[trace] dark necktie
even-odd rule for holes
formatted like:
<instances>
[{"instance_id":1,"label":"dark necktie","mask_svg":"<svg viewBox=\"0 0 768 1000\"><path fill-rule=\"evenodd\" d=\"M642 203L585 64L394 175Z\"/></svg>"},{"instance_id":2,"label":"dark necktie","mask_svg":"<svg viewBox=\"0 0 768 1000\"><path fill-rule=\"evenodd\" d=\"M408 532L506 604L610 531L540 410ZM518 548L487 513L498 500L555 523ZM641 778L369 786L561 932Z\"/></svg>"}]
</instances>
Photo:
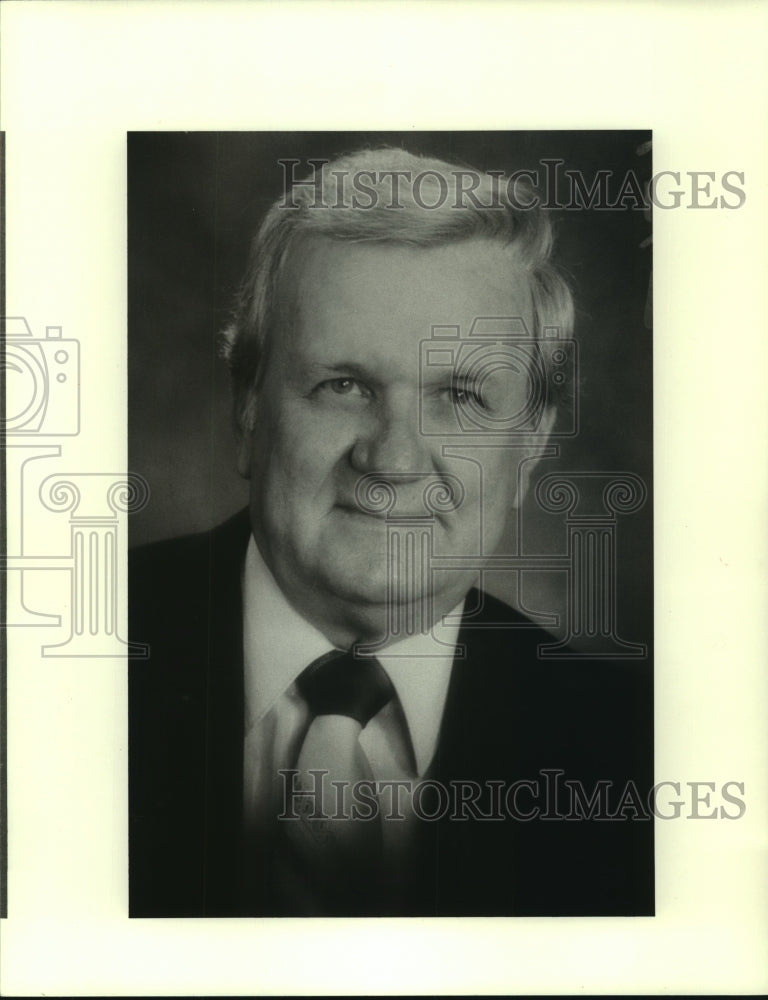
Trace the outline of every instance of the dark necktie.
<instances>
[{"instance_id":1,"label":"dark necktie","mask_svg":"<svg viewBox=\"0 0 768 1000\"><path fill-rule=\"evenodd\" d=\"M375 914L382 894L382 831L372 772L358 738L364 727L394 696L394 688L378 660L334 651L313 662L297 679L297 688L309 707L311 721L299 753L285 817L280 821L282 845L289 850L278 852L279 871L274 874L283 881L278 892L290 912L323 915L356 915Z\"/></svg>"}]
</instances>

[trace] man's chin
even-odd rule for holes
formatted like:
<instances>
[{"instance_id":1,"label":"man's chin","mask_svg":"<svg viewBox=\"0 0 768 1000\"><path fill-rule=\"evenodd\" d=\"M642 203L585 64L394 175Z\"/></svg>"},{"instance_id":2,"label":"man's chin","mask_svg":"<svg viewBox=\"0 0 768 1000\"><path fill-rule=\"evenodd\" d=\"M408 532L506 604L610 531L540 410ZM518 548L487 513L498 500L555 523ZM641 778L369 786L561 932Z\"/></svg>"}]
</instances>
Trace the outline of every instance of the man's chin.
<instances>
[{"instance_id":1,"label":"man's chin","mask_svg":"<svg viewBox=\"0 0 768 1000\"><path fill-rule=\"evenodd\" d=\"M335 574L326 576L328 592L336 596L339 600L353 604L357 604L374 607L386 605L390 598L390 588L386 570L352 570L346 569Z\"/></svg>"},{"instance_id":2,"label":"man's chin","mask_svg":"<svg viewBox=\"0 0 768 1000\"><path fill-rule=\"evenodd\" d=\"M407 604L422 600L425 595L424 588L415 588L413 577L389 577L385 560L353 567L347 566L338 567L336 572L330 572L327 566L319 584L322 589L323 581L328 592L341 601L366 607L386 609L393 601L400 604Z\"/></svg>"}]
</instances>

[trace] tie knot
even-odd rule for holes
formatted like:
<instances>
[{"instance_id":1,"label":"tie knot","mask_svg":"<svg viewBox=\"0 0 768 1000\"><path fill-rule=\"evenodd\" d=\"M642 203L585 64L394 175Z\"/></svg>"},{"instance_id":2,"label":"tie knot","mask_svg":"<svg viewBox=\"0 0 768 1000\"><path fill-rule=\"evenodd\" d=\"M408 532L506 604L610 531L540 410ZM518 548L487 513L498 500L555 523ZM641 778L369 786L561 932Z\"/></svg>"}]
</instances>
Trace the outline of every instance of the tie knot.
<instances>
[{"instance_id":1,"label":"tie knot","mask_svg":"<svg viewBox=\"0 0 768 1000\"><path fill-rule=\"evenodd\" d=\"M342 653L335 651L317 659L306 668L297 680L298 690L305 699L314 716L329 715L340 715L353 718L363 727L390 701L394 694L392 683L380 663L374 658L356 658L352 652Z\"/></svg>"}]
</instances>

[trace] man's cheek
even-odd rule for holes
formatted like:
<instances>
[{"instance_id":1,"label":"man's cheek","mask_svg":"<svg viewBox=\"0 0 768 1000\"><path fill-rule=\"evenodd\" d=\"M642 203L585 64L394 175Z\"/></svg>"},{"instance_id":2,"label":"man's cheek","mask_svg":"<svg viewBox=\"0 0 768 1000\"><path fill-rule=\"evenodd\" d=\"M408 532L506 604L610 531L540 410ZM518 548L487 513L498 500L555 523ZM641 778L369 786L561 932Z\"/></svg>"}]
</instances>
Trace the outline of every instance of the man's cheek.
<instances>
[{"instance_id":1,"label":"man's cheek","mask_svg":"<svg viewBox=\"0 0 768 1000\"><path fill-rule=\"evenodd\" d=\"M313 458L317 464L321 464L325 455L329 459L350 448L356 439L357 425L346 415L327 411L319 406L290 416L282 426L280 435L287 460L291 460L296 457Z\"/></svg>"}]
</instances>

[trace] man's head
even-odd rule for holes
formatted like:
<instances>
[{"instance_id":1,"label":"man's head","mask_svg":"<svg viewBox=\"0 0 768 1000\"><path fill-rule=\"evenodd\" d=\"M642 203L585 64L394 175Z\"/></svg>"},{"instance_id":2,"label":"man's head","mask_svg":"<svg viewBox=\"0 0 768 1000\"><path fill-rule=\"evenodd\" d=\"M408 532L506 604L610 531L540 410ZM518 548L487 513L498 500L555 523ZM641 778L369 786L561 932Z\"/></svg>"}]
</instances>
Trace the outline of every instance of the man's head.
<instances>
[{"instance_id":1,"label":"man's head","mask_svg":"<svg viewBox=\"0 0 768 1000\"><path fill-rule=\"evenodd\" d=\"M470 193L458 167L392 149L354 154L324 166L315 187L301 186L271 209L255 239L232 326L225 332L225 351L233 376L242 474L250 478L253 532L263 556L289 600L339 645L383 631L392 566L387 561L387 519L361 502L361 484L382 483L396 498L397 517L424 517L426 491L441 484L450 495L431 521L435 555L467 557L461 565L429 575L428 584L414 580L407 591L415 601L428 585L437 617L456 605L476 577L482 557L498 545L510 509L522 500L535 446L543 444L555 418L551 396L530 405L534 369L552 363L544 328L558 327L562 338L571 336L571 294L550 262L552 228L541 210L519 208L531 200L518 184L512 201L507 185L482 173ZM450 365L431 364L423 346L438 328L457 328L464 339L481 317L504 317L530 333L522 353L507 337L463 345ZM510 417L526 413L525 426ZM483 436L483 421L494 433ZM399 172L393 197L393 171Z\"/></svg>"}]
</instances>

